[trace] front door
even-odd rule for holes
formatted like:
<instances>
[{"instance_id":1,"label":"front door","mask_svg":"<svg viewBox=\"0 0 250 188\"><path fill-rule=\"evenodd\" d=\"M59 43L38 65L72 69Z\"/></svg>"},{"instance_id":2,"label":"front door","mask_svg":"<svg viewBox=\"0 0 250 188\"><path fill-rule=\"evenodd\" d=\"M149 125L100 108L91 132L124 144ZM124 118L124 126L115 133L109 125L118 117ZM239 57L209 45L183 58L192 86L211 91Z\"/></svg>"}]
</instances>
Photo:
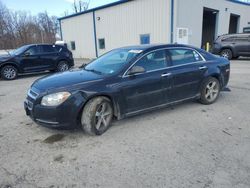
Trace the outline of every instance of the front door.
<instances>
[{"instance_id":1,"label":"front door","mask_svg":"<svg viewBox=\"0 0 250 188\"><path fill-rule=\"evenodd\" d=\"M22 54L20 56L20 62L22 65L24 72L31 72L35 70L39 69L41 63L40 54L40 50L39 46L33 46L28 49Z\"/></svg>"},{"instance_id":2,"label":"front door","mask_svg":"<svg viewBox=\"0 0 250 188\"><path fill-rule=\"evenodd\" d=\"M165 50L158 50L147 54L134 64L133 66L139 66L144 68L146 72L134 75L129 75L129 71L123 78L122 83L122 92L124 99L126 102L126 113L129 113L147 109L147 108L151 108L160 105L164 103L164 97L162 80L167 78L162 76L164 73L167 66L166 55Z\"/></svg>"}]
</instances>

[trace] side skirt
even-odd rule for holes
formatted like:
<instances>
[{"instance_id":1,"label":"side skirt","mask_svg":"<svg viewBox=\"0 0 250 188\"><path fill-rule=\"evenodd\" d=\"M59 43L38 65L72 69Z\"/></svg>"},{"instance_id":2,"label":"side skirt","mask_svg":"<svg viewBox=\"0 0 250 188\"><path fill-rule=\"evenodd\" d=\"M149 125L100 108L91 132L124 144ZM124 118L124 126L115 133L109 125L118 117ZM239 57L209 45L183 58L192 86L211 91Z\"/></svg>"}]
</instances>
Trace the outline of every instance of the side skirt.
<instances>
[{"instance_id":1,"label":"side skirt","mask_svg":"<svg viewBox=\"0 0 250 188\"><path fill-rule=\"evenodd\" d=\"M119 119L123 119L123 118L132 116L143 113L148 112L155 110L160 109L171 106L172 105L174 105L185 102L186 101L195 100L193 99L198 99L200 98L200 94L197 95L193 97L187 98L180 100L168 103L166 103L156 106L148 108L147 108L140 110L127 113L121 118Z\"/></svg>"}]
</instances>

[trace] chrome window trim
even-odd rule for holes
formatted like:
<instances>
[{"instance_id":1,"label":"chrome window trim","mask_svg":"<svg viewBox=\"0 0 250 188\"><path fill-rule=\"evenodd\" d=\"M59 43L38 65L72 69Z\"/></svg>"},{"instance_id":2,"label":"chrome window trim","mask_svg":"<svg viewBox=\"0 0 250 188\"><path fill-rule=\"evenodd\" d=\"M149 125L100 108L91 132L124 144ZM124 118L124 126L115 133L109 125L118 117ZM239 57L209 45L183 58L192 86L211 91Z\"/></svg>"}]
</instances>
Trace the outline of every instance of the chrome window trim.
<instances>
[{"instance_id":1,"label":"chrome window trim","mask_svg":"<svg viewBox=\"0 0 250 188\"><path fill-rule=\"evenodd\" d=\"M129 67L124 73L122 76L122 78L125 78L131 76L126 73L139 61L144 57L151 53L155 52L156 51L172 49L183 49L192 50L196 52L202 59L202 61L197 61L189 63L178 65L166 67L162 68L149 71L143 73L133 74L135 75L139 75L148 73L166 69L178 67L187 65L199 63L204 62L207 60L195 49L187 47L167 47L165 48L157 49L149 52L145 54L137 60L131 65Z\"/></svg>"}]
</instances>

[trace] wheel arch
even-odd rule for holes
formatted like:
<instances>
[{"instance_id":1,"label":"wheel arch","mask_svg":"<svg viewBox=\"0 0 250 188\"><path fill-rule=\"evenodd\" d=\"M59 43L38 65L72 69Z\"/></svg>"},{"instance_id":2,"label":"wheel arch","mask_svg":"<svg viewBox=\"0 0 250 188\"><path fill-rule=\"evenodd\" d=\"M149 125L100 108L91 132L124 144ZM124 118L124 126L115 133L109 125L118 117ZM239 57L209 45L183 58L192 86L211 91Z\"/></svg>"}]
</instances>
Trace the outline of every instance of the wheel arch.
<instances>
[{"instance_id":1,"label":"wheel arch","mask_svg":"<svg viewBox=\"0 0 250 188\"><path fill-rule=\"evenodd\" d=\"M80 121L82 112L88 102L93 99L99 97L105 97L110 100L113 108L114 114L113 114L117 119L121 119L120 108L119 104L116 102L115 101L113 97L111 95L103 93L104 94L99 94L93 95L87 98L85 102L82 105L79 111L77 118L77 122L79 123Z\"/></svg>"},{"instance_id":2,"label":"wheel arch","mask_svg":"<svg viewBox=\"0 0 250 188\"><path fill-rule=\"evenodd\" d=\"M20 72L20 68L16 63L10 62L6 62L0 65L0 72L1 70L4 66L10 65L13 66L18 70L16 71Z\"/></svg>"},{"instance_id":3,"label":"wheel arch","mask_svg":"<svg viewBox=\"0 0 250 188\"><path fill-rule=\"evenodd\" d=\"M221 48L220 53L224 50L227 49L231 50L233 58L234 57L236 56L236 53L233 47L229 46L225 46Z\"/></svg>"},{"instance_id":4,"label":"wheel arch","mask_svg":"<svg viewBox=\"0 0 250 188\"><path fill-rule=\"evenodd\" d=\"M223 86L223 77L218 73L212 73L214 74L210 74L205 77L202 82L203 84L204 81L210 77L212 77L218 80L220 85L220 88L224 87ZM202 88L202 83L201 85Z\"/></svg>"}]
</instances>

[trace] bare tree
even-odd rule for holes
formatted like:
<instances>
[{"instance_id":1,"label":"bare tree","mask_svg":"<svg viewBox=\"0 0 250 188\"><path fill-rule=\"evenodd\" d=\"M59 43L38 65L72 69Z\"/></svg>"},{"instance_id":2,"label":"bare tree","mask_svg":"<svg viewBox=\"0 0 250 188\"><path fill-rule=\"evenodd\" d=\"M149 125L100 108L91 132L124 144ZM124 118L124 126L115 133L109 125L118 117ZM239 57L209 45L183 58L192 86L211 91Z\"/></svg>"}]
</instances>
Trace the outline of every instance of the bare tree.
<instances>
[{"instance_id":1,"label":"bare tree","mask_svg":"<svg viewBox=\"0 0 250 188\"><path fill-rule=\"evenodd\" d=\"M76 13L88 10L89 5L90 1L91 0L86 1L80 0L74 0L73 4L72 5L73 7L73 11Z\"/></svg>"},{"instance_id":2,"label":"bare tree","mask_svg":"<svg viewBox=\"0 0 250 188\"><path fill-rule=\"evenodd\" d=\"M10 11L0 0L0 49L12 49L20 46L25 44L36 43L54 43L56 40L56 35L59 29L57 17L53 16L49 16L47 12L40 13L36 16L32 16L25 11Z\"/></svg>"}]
</instances>

